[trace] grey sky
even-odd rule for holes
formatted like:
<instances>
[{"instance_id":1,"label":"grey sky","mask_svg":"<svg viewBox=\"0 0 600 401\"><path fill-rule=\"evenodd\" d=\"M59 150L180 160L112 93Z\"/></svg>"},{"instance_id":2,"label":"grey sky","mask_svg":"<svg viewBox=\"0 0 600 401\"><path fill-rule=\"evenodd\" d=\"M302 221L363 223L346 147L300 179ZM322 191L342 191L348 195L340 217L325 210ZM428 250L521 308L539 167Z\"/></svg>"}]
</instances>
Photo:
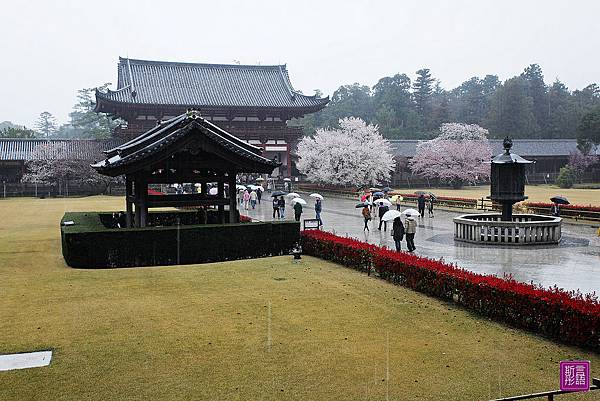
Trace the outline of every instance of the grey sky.
<instances>
[{"instance_id":1,"label":"grey sky","mask_svg":"<svg viewBox=\"0 0 600 401\"><path fill-rule=\"evenodd\" d=\"M520 73L527 64L538 63L542 66L547 83L559 78L572 90L599 81L600 41L599 29L600 2L591 0L537 1L487 0L437 1L306 1L273 0L269 1L171 1L93 0L17 1L3 0L0 27L0 119L32 126L40 112L47 110L55 115L61 123L67 122L78 89L116 81L118 57L191 62L261 64L287 63L294 86L309 95L317 88L330 96L340 85L358 82L372 86L382 77L404 72L413 77L417 68L428 67L445 88L452 88L474 75L497 74L503 80Z\"/></svg>"}]
</instances>

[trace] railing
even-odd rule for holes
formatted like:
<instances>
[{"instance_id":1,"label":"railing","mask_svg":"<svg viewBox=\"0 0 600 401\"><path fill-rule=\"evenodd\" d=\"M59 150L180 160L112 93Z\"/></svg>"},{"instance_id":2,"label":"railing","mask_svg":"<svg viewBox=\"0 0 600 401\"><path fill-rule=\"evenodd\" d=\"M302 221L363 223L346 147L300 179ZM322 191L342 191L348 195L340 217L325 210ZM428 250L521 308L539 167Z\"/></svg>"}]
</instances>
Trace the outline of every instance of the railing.
<instances>
[{"instance_id":1,"label":"railing","mask_svg":"<svg viewBox=\"0 0 600 401\"><path fill-rule=\"evenodd\" d=\"M515 214L512 221L501 221L501 214L496 213L478 214L464 215L454 218L455 231L454 236L455 240L465 242L491 244L518 245L543 244L557 244L561 238L561 218L555 217L526 214Z\"/></svg>"},{"instance_id":2,"label":"railing","mask_svg":"<svg viewBox=\"0 0 600 401\"><path fill-rule=\"evenodd\" d=\"M572 391L552 390L553 391L549 391L524 395L503 398L491 400L489 401L509 401L524 400L538 398L547 397L547 401L553 401L555 395L576 393ZM592 378L592 384L590 387L590 391L599 390L600 388L600 379L596 378Z\"/></svg>"}]
</instances>

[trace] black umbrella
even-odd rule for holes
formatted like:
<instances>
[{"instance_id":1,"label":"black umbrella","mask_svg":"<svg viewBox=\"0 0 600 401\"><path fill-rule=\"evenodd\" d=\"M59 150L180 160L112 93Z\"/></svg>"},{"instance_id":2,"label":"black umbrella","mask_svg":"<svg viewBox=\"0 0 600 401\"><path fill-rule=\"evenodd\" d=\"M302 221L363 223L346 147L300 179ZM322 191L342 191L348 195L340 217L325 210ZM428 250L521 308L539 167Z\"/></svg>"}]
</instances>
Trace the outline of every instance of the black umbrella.
<instances>
[{"instance_id":1,"label":"black umbrella","mask_svg":"<svg viewBox=\"0 0 600 401\"><path fill-rule=\"evenodd\" d=\"M425 195L428 193L425 191L415 191L414 193L418 195Z\"/></svg>"},{"instance_id":2,"label":"black umbrella","mask_svg":"<svg viewBox=\"0 0 600 401\"><path fill-rule=\"evenodd\" d=\"M366 202L362 202L358 204L354 207L357 208L362 208L370 206L370 203Z\"/></svg>"},{"instance_id":3,"label":"black umbrella","mask_svg":"<svg viewBox=\"0 0 600 401\"><path fill-rule=\"evenodd\" d=\"M430 192L429 195L434 201L438 199L437 198L434 194Z\"/></svg>"},{"instance_id":4,"label":"black umbrella","mask_svg":"<svg viewBox=\"0 0 600 401\"><path fill-rule=\"evenodd\" d=\"M287 195L287 192L278 190L273 192L272 192L271 196L274 197L282 196Z\"/></svg>"},{"instance_id":5,"label":"black umbrella","mask_svg":"<svg viewBox=\"0 0 600 401\"><path fill-rule=\"evenodd\" d=\"M385 186L387 187L385 187L382 189L384 192L388 192L392 191L392 188Z\"/></svg>"},{"instance_id":6,"label":"black umbrella","mask_svg":"<svg viewBox=\"0 0 600 401\"><path fill-rule=\"evenodd\" d=\"M570 204L570 203L566 197L562 196L555 196L549 199L554 203L557 204L567 205Z\"/></svg>"}]
</instances>

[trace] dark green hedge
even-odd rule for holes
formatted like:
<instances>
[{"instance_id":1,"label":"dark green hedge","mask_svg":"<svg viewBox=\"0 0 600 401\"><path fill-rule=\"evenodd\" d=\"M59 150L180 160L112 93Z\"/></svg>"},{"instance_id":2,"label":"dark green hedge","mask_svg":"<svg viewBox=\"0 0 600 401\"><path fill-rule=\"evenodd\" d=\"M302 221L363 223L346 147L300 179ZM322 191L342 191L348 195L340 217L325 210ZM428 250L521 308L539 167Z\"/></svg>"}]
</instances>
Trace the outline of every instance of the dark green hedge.
<instances>
[{"instance_id":1,"label":"dark green hedge","mask_svg":"<svg viewBox=\"0 0 600 401\"><path fill-rule=\"evenodd\" d=\"M104 213L66 213L61 221L75 221L75 226L61 226L62 247L63 255L67 264L72 267L83 268L105 268L204 263L287 254L299 239L300 226L299 222L283 221L252 223L188 225L121 229L107 229L102 221Z\"/></svg>"}]
</instances>

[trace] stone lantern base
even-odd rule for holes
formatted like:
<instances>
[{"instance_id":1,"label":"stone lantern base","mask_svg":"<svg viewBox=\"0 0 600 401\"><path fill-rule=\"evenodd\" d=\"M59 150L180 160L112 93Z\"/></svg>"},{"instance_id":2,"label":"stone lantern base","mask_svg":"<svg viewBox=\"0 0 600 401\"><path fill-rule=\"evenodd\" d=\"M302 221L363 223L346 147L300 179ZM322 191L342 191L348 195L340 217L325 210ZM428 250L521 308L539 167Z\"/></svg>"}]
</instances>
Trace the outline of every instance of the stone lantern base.
<instances>
[{"instance_id":1,"label":"stone lantern base","mask_svg":"<svg viewBox=\"0 0 600 401\"><path fill-rule=\"evenodd\" d=\"M561 238L561 225L562 219L558 217L530 214L512 214L512 221L501 221L501 213L486 213L484 214L466 214L454 218L454 236L455 240L464 242L495 245L527 245L550 244L558 244Z\"/></svg>"}]
</instances>

